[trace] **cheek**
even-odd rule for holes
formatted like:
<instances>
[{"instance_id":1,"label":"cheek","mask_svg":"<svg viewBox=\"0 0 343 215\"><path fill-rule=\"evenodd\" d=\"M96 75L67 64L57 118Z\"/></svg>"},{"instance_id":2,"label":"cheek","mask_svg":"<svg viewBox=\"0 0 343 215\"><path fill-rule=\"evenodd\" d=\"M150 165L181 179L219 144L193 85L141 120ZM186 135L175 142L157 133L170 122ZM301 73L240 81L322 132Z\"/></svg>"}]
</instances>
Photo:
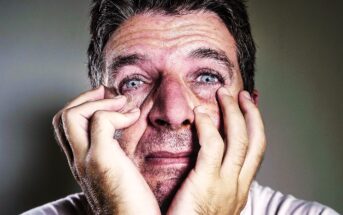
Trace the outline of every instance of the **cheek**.
<instances>
[{"instance_id":1,"label":"cheek","mask_svg":"<svg viewBox=\"0 0 343 215\"><path fill-rule=\"evenodd\" d=\"M210 86L212 87L200 88L193 88L194 96L198 102L196 103L199 103L195 106L200 105L202 105L206 107L208 111L208 113L213 122L218 129L220 128L220 118L221 114L220 113L219 104L217 100L216 93L218 89L221 86Z\"/></svg>"},{"instance_id":2,"label":"cheek","mask_svg":"<svg viewBox=\"0 0 343 215\"><path fill-rule=\"evenodd\" d=\"M141 109L146 105L144 104L152 90L153 90L151 86L145 86L147 87L143 87L140 89L136 90L124 94L127 98L128 99L128 103L127 105L132 108L137 107Z\"/></svg>"},{"instance_id":3,"label":"cheek","mask_svg":"<svg viewBox=\"0 0 343 215\"><path fill-rule=\"evenodd\" d=\"M119 140L118 138L118 141L121 147L131 159L135 159L134 156L137 146L147 127L145 116L140 116L140 117L134 124L129 127L122 130L121 131L121 136Z\"/></svg>"},{"instance_id":4,"label":"cheek","mask_svg":"<svg viewBox=\"0 0 343 215\"><path fill-rule=\"evenodd\" d=\"M218 85L214 85L216 86L209 86L205 87L197 86L191 86L191 90L197 99L203 103L217 103L216 98L216 92L219 88L220 86Z\"/></svg>"},{"instance_id":5,"label":"cheek","mask_svg":"<svg viewBox=\"0 0 343 215\"><path fill-rule=\"evenodd\" d=\"M142 104L143 106L144 101L148 95L149 94L149 90L147 89L142 89L137 91L129 93L125 93L124 95L127 99L127 103L120 112L126 112L134 108L141 108ZM105 99L110 99L115 97L119 95L108 88L105 91Z\"/></svg>"},{"instance_id":6,"label":"cheek","mask_svg":"<svg viewBox=\"0 0 343 215\"><path fill-rule=\"evenodd\" d=\"M131 98L129 98L129 102L127 106L130 106L139 107L141 111L140 117L139 118L134 124L127 128L122 130L122 135L120 139L118 140L120 145L126 153L131 159L136 161L135 153L136 153L137 146L139 142L147 128L148 124L148 119L147 121L148 114L153 104L151 99L140 98L137 96L131 96Z\"/></svg>"}]
</instances>

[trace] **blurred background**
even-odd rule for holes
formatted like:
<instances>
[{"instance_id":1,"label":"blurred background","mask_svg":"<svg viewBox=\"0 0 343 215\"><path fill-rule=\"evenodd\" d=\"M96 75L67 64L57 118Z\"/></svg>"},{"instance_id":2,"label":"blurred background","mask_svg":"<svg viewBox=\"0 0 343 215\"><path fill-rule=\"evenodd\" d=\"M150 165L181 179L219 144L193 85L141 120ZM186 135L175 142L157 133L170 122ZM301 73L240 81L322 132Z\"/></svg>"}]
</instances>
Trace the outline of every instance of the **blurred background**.
<instances>
[{"instance_id":1,"label":"blurred background","mask_svg":"<svg viewBox=\"0 0 343 215\"><path fill-rule=\"evenodd\" d=\"M343 1L309 0L305 1L289 0L251 0L248 4L253 33L258 47L256 85L260 92L260 107L264 117L269 145L262 167L257 178L260 183L303 199L321 202L343 214L343 177L342 94L343 20ZM70 173L65 157L54 141L51 123L52 116L67 102L83 91L89 89L86 66L86 51L88 44L89 2L82 0L50 0L10 1L0 0L0 171L0 214L16 214L79 190Z\"/></svg>"}]
</instances>

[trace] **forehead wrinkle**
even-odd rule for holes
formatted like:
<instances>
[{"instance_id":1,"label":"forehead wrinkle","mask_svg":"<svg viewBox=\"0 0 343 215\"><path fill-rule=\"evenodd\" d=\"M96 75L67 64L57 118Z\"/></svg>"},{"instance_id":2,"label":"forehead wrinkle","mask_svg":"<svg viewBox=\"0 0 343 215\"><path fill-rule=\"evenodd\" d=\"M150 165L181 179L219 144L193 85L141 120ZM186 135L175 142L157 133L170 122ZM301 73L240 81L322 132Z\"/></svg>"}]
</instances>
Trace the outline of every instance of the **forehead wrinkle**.
<instances>
[{"instance_id":1,"label":"forehead wrinkle","mask_svg":"<svg viewBox=\"0 0 343 215\"><path fill-rule=\"evenodd\" d=\"M186 36L185 35L174 38L167 40L159 38L149 38L143 39L145 38L127 39L125 40L120 43L114 44L110 47L108 47L108 49L117 50L118 53L124 52L127 50L133 49L137 46L145 47L145 46L153 48L166 48L171 49L174 47L178 46L183 47L190 43L193 44L197 43L206 45L207 46L213 46L218 49L223 46L221 40L215 37L208 36L208 35L204 36L203 34L195 34ZM236 49L235 44L233 42L234 46L228 47L226 48L231 49Z\"/></svg>"},{"instance_id":2,"label":"forehead wrinkle","mask_svg":"<svg viewBox=\"0 0 343 215\"><path fill-rule=\"evenodd\" d=\"M141 43L144 39L144 43L145 43L150 40L151 41L161 42L165 45L163 46L168 46L168 44L166 43L172 43L169 46L173 46L174 43L181 42L188 38L192 38L196 37L214 41L220 43L219 40L224 39L228 40L227 39L229 38L224 38L212 36L215 32L208 30L204 30L206 29L201 30L197 29L197 31L192 30L188 30L183 32L179 32L178 34L174 33L172 35L168 35L161 33L147 32L146 34L142 33L137 33L134 35L128 36L124 34L118 38L115 37L112 39L113 43L111 46L112 50L116 48L116 46L121 46L132 43L136 42Z\"/></svg>"},{"instance_id":3,"label":"forehead wrinkle","mask_svg":"<svg viewBox=\"0 0 343 215\"><path fill-rule=\"evenodd\" d=\"M148 38L163 39L167 42L176 39L180 38L184 36L195 34L199 34L203 37L205 36L210 37L209 35L213 35L227 41L226 33L218 34L218 25L216 28L216 24L223 26L222 30L226 31L230 35L229 31L224 24L221 19L214 14L206 12L207 13L202 12L201 15L205 14L206 18L203 16L198 16L194 17L195 13L181 16L170 16L149 14L145 14L137 15L128 20L121 25L111 36L110 41L112 41L112 48L119 45L118 43L123 44L136 39L144 39ZM162 20L156 18L161 18L158 16L162 16ZM209 22L212 20L217 23ZM189 17L189 19L185 19L184 17Z\"/></svg>"},{"instance_id":4,"label":"forehead wrinkle","mask_svg":"<svg viewBox=\"0 0 343 215\"><path fill-rule=\"evenodd\" d=\"M204 32L205 34L213 32L217 33L216 32L216 28L214 28L210 25L202 23L202 25L194 25L194 22L193 24L183 25L176 28L168 27L170 28L143 28L139 26L138 25L138 29L134 28L137 26L126 27L126 29L130 29L128 31L122 30L121 32L115 33L114 32L113 36L116 40L120 40L123 38L135 38L134 35L144 35L144 32L147 32L147 34L152 34L152 33L156 36L162 36L167 39L169 38L176 37L173 35L181 35L196 32ZM131 30L131 29L136 29L135 30Z\"/></svg>"},{"instance_id":5,"label":"forehead wrinkle","mask_svg":"<svg viewBox=\"0 0 343 215\"><path fill-rule=\"evenodd\" d=\"M217 45L210 43L202 37L200 36L194 40L193 36L181 41L181 44L177 44L177 46L161 47L161 43L155 40L151 40L152 43L145 42L144 45L138 45L135 43L130 46L125 45L122 50L115 51L116 56L121 55L129 55L135 53L137 53L143 56L144 55L146 59L150 59L149 61L154 70L165 70L167 65L173 67L177 66L174 61L175 60L174 55L178 55L189 56L190 52L199 49L208 49L221 50L221 44L217 42ZM226 55L224 51L222 51L222 55L231 56L231 58L227 57L230 65L225 66L229 73L230 77L233 77L233 68L235 67L236 57L235 50L232 50L233 56L229 55L231 54ZM224 61L218 63L223 64ZM229 47L232 49L235 47ZM212 60L214 58L212 55ZM112 61L107 61L110 63ZM116 57L114 56L112 59ZM172 61L172 63L169 62Z\"/></svg>"},{"instance_id":6,"label":"forehead wrinkle","mask_svg":"<svg viewBox=\"0 0 343 215\"><path fill-rule=\"evenodd\" d=\"M131 29L137 28L140 29L152 30L150 26L154 26L160 28L165 28L166 30L171 29L178 29L184 27L188 28L194 26L194 21L198 22L200 18L206 20L206 22L202 22L202 26L208 26L212 27L213 25L212 22L222 23L220 24L225 25L221 19L215 13L208 11L194 11L184 15L166 15L155 13L146 13L138 14L130 18L122 23L116 31L120 34L122 31L126 31L126 28ZM142 26L142 20L145 24ZM181 18L182 22L178 22ZM208 21L213 21L209 23ZM145 23L150 23L148 25ZM206 16L206 19L203 17Z\"/></svg>"},{"instance_id":7,"label":"forehead wrinkle","mask_svg":"<svg viewBox=\"0 0 343 215\"><path fill-rule=\"evenodd\" d=\"M179 50L178 53L183 53L185 49L189 50L193 47L197 47L204 46L219 49L223 48L224 44L227 56L231 57L232 62L237 63L236 49L236 43L232 36L226 27L221 21L219 17L213 15L208 19L209 16L196 17L196 19L193 17L185 23L178 17L173 17L173 21L158 20L153 16L147 17L151 19L140 19L136 17L135 21L130 23L130 20L121 26L119 31L113 33L105 49L107 54L106 58L110 60L109 56L117 54L121 54L133 52L140 50L140 53L150 55L155 53L157 49L161 50L165 53L172 50ZM157 29L146 24L148 20L152 20L152 23L156 23ZM169 27L168 23L174 23L173 27ZM210 22L210 21L215 19L216 23ZM165 54L164 56L171 54ZM218 31L221 32L219 35Z\"/></svg>"}]
</instances>

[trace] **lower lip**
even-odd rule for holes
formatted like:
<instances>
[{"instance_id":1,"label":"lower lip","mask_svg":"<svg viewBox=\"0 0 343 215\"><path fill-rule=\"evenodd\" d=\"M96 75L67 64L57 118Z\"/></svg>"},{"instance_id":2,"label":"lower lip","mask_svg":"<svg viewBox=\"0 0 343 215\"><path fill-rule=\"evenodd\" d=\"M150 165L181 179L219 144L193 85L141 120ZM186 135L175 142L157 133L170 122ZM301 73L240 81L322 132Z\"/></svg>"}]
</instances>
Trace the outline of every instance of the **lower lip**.
<instances>
[{"instance_id":1,"label":"lower lip","mask_svg":"<svg viewBox=\"0 0 343 215\"><path fill-rule=\"evenodd\" d=\"M179 164L184 165L189 164L191 159L189 158L191 157L183 157L171 158L167 157L159 158L151 157L153 158L146 158L146 162L151 164L154 165L175 165Z\"/></svg>"}]
</instances>

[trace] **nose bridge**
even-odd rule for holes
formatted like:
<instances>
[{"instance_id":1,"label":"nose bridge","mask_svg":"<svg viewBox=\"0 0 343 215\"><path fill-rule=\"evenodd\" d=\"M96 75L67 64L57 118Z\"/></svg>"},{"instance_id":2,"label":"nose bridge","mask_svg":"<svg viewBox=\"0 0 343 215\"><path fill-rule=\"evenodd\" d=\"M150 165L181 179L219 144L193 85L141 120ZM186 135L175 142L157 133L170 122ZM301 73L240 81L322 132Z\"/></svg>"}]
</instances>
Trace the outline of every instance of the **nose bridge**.
<instances>
[{"instance_id":1,"label":"nose bridge","mask_svg":"<svg viewBox=\"0 0 343 215\"><path fill-rule=\"evenodd\" d=\"M184 88L182 85L181 80L177 80L176 78L170 77L163 81L161 85L159 95L160 93L160 98L162 103L166 103L164 104L170 107L166 109L168 109L172 110L174 108L170 108L179 103L187 103L187 99L185 93L182 89Z\"/></svg>"},{"instance_id":2,"label":"nose bridge","mask_svg":"<svg viewBox=\"0 0 343 215\"><path fill-rule=\"evenodd\" d=\"M188 126L194 121L194 116L192 108L189 100L187 95L187 91L182 82L183 81L176 77L165 77L160 83L160 87L159 87L153 107L150 113L150 119L152 123L156 126L168 126L174 129L182 127Z\"/></svg>"}]
</instances>

